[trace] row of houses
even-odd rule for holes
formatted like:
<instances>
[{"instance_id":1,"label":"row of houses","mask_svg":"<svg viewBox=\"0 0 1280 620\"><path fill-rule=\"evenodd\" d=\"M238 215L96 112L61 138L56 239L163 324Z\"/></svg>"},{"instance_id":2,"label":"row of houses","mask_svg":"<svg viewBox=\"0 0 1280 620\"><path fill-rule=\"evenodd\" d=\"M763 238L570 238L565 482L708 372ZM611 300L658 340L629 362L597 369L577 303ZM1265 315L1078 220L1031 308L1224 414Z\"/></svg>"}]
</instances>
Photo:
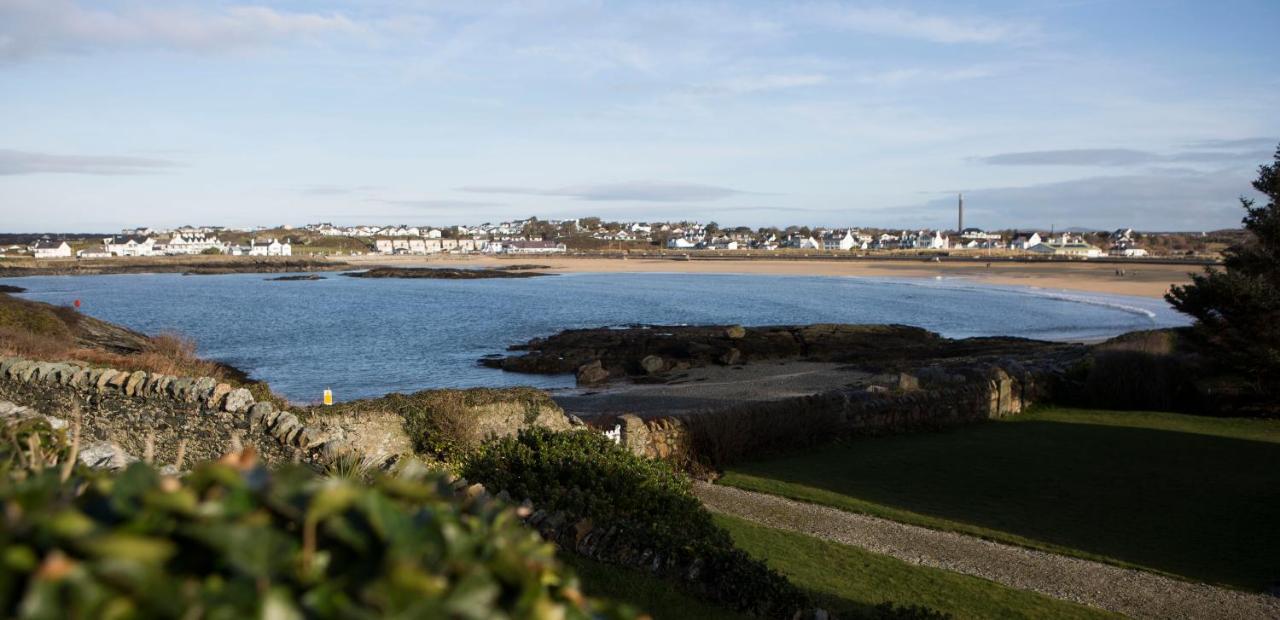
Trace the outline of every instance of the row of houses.
<instances>
[{"instance_id":1,"label":"row of houses","mask_svg":"<svg viewBox=\"0 0 1280 620\"><path fill-rule=\"evenodd\" d=\"M129 236L121 235L103 238L101 247L82 250L74 255L83 258L134 257L192 255L205 253L211 250L224 254L254 256L292 256L292 247L289 240L267 239L252 239L248 245L222 244L216 237L198 233L176 234L166 242L160 242L149 236ZM73 255L71 246L64 240L41 239L30 247L36 259L69 258Z\"/></svg>"},{"instance_id":2,"label":"row of houses","mask_svg":"<svg viewBox=\"0 0 1280 620\"><path fill-rule=\"evenodd\" d=\"M398 238L394 239L374 239L374 251L380 254L399 254L420 255L442 253L471 253L478 252L496 254L538 254L563 253L568 250L565 244L548 241L519 239L495 240L468 238Z\"/></svg>"}]
</instances>

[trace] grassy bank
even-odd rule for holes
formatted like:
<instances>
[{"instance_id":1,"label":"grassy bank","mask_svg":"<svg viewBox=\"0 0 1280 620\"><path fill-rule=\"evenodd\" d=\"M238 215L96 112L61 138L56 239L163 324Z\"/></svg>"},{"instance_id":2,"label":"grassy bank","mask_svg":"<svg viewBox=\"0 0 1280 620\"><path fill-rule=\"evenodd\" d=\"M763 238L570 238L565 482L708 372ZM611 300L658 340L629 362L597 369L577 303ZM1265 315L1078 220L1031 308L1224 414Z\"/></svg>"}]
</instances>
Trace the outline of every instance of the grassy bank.
<instances>
[{"instance_id":1,"label":"grassy bank","mask_svg":"<svg viewBox=\"0 0 1280 620\"><path fill-rule=\"evenodd\" d=\"M1077 556L1139 566L1200 581L1253 590L1263 589L1280 577L1274 554L1280 543L1280 421L1192 417L1174 414L1045 409L1003 421L941 433L862 440L810 453L734 467L721 483L938 529L949 530Z\"/></svg>"},{"instance_id":2,"label":"grassy bank","mask_svg":"<svg viewBox=\"0 0 1280 620\"><path fill-rule=\"evenodd\" d=\"M876 606L888 602L920 604L951 614L956 620L1011 618L1066 618L1091 619L1117 617L1106 612L1007 587L986 580L934 568L918 566L853 547L753 524L736 518L717 516L715 520L729 531L737 545L781 573L812 596L816 604L842 619L871 617ZM622 568L564 553L560 557L577 572L588 595L624 602L648 613L656 620L706 619L711 620L739 620L747 617L709 605L644 572Z\"/></svg>"},{"instance_id":3,"label":"grassy bank","mask_svg":"<svg viewBox=\"0 0 1280 620\"><path fill-rule=\"evenodd\" d=\"M934 568L912 565L897 559L795 533L787 532L724 516L717 516L717 521L730 532L737 545L786 576L796 585L810 594L816 603L840 618L866 617L879 603L892 602L922 605L950 614L957 619L1040 618L1102 618L1117 617L1106 612L1007 587L982 579Z\"/></svg>"},{"instance_id":4,"label":"grassy bank","mask_svg":"<svg viewBox=\"0 0 1280 620\"><path fill-rule=\"evenodd\" d=\"M560 559L574 569L581 581L584 592L593 597L604 598L630 605L649 614L656 620L681 620L688 619L711 620L746 620L748 616L714 606L679 590L670 583L654 577L642 571L624 568L584 558L569 552L560 552Z\"/></svg>"}]
</instances>

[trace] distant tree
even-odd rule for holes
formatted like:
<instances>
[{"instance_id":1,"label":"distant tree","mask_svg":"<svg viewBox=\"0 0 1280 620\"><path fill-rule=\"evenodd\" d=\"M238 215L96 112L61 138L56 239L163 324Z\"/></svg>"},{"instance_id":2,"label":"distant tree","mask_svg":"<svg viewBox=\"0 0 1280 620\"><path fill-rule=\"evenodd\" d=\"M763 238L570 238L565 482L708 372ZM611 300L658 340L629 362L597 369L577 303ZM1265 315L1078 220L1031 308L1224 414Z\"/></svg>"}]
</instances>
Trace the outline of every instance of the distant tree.
<instances>
[{"instance_id":1,"label":"distant tree","mask_svg":"<svg viewBox=\"0 0 1280 620\"><path fill-rule=\"evenodd\" d=\"M705 225L705 228L708 234L715 235L720 231L720 227L714 220Z\"/></svg>"},{"instance_id":2,"label":"distant tree","mask_svg":"<svg viewBox=\"0 0 1280 620\"><path fill-rule=\"evenodd\" d=\"M601 224L601 218L593 216L580 218L580 224L583 229L588 230L593 230L598 228Z\"/></svg>"},{"instance_id":3,"label":"distant tree","mask_svg":"<svg viewBox=\"0 0 1280 620\"><path fill-rule=\"evenodd\" d=\"M1271 397L1280 396L1280 205L1280 147L1277 147L1272 164L1260 166L1253 187L1267 197L1266 205L1255 207L1255 201L1241 196L1240 200L1246 212L1243 222L1247 235L1245 239L1228 247L1223 253L1225 269L1206 268L1204 273L1192 275L1192 284L1173 287L1165 298L1178 310L1196 318L1195 332L1218 353L1219 360L1252 381Z\"/></svg>"}]
</instances>

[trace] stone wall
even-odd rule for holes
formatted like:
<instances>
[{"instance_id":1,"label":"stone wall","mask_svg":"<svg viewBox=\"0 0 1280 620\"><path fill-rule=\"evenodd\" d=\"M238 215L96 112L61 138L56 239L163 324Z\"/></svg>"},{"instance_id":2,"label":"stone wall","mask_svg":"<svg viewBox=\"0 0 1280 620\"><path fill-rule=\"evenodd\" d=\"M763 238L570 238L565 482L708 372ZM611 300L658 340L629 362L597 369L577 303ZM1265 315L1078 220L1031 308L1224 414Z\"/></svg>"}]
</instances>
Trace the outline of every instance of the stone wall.
<instances>
[{"instance_id":1,"label":"stone wall","mask_svg":"<svg viewBox=\"0 0 1280 620\"><path fill-rule=\"evenodd\" d=\"M1013 415L1033 404L1047 399L1067 374L1064 368L1046 368L1029 371L1020 367L991 366L967 369L965 375L893 375L890 384L838 389L801 397L752 402L724 409L694 414L643 419L632 414L591 422L606 429L621 426L621 444L636 454L661 459L690 471L720 468L730 463L783 451L800 449L847 437L935 430Z\"/></svg>"},{"instance_id":2,"label":"stone wall","mask_svg":"<svg viewBox=\"0 0 1280 620\"><path fill-rule=\"evenodd\" d=\"M347 442L329 432L305 425L293 413L277 410L271 402L257 402L249 390L222 383L210 377L176 377L162 374L86 366L73 363L44 362L12 357L0 357L0 399L37 410L45 415L70 422L79 419L85 441L108 443L135 457L149 452L158 464L175 464L180 454L184 463L215 459L239 445L253 447L269 462L298 460L321 464L328 463L349 452Z\"/></svg>"}]
</instances>

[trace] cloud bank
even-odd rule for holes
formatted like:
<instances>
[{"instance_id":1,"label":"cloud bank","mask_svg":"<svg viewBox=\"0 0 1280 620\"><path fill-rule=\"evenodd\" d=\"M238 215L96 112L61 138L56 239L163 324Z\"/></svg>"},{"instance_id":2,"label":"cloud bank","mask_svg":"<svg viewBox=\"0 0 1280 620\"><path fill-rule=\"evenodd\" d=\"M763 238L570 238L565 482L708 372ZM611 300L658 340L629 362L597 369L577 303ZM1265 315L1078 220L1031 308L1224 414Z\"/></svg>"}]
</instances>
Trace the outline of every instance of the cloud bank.
<instances>
[{"instance_id":1,"label":"cloud bank","mask_svg":"<svg viewBox=\"0 0 1280 620\"><path fill-rule=\"evenodd\" d=\"M474 186L460 187L460 191L476 193L513 194L566 197L590 201L625 201L662 202L707 201L748 193L740 190L710 185L653 181L632 181L628 182L579 185L548 189L513 186Z\"/></svg>"},{"instance_id":2,"label":"cloud bank","mask_svg":"<svg viewBox=\"0 0 1280 620\"><path fill-rule=\"evenodd\" d=\"M56 174L111 175L126 175L156 173L178 166L178 163L170 160L122 156L63 155L14 150L0 149L0 175L19 175L48 173Z\"/></svg>"},{"instance_id":3,"label":"cloud bank","mask_svg":"<svg viewBox=\"0 0 1280 620\"><path fill-rule=\"evenodd\" d=\"M149 48L182 51L223 51L260 46L283 40L312 38L334 34L357 34L366 28L343 15L281 11L263 6L235 6L218 9L161 5L154 8L133 5L123 9L88 8L70 0L0 0L0 61L12 62L51 53L90 53L98 51Z\"/></svg>"}]
</instances>

